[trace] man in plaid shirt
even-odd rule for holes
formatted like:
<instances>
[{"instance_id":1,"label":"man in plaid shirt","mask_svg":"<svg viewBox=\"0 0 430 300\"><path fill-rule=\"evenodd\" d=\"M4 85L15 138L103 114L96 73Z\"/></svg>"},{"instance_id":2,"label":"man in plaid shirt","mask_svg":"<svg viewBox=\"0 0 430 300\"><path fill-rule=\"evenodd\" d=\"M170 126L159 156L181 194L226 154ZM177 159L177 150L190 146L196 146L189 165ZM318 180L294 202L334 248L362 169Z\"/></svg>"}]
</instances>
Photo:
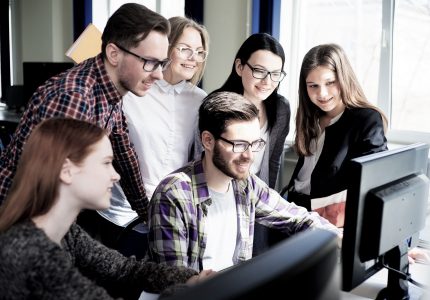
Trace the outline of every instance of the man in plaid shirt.
<instances>
[{"instance_id":1,"label":"man in plaid shirt","mask_svg":"<svg viewBox=\"0 0 430 300\"><path fill-rule=\"evenodd\" d=\"M0 204L4 201L12 182L23 147L33 128L44 119L54 117L68 117L88 121L98 125L107 130L114 150L114 158L115 168L121 176L120 182L133 209L141 216L145 217L148 201L143 184L135 150L129 140L126 121L121 109L122 97L129 91L139 96L144 96L155 81L163 78L162 71L169 65L168 54L168 35L170 31L170 24L165 18L141 5L129 3L122 6L110 17L102 35L102 52L97 57L91 58L56 76L46 81L44 85L39 87L33 95L13 137L7 148L2 151L0 159Z\"/></svg>"},{"instance_id":2,"label":"man in plaid shirt","mask_svg":"<svg viewBox=\"0 0 430 300\"><path fill-rule=\"evenodd\" d=\"M288 235L304 230L316 228L326 229L340 235L339 229L314 212L309 212L304 208L288 202L255 175L248 172L253 159L253 153L263 149L266 142L260 138L260 124L258 118L258 109L250 102L240 95L229 92L219 92L206 97L199 110L199 128L204 152L201 160L194 161L164 178L155 191L149 205L149 256L155 261L174 265L191 267L197 270L209 269L220 270L246 260L252 258L254 223L257 222L269 227L277 229Z\"/></svg>"}]
</instances>

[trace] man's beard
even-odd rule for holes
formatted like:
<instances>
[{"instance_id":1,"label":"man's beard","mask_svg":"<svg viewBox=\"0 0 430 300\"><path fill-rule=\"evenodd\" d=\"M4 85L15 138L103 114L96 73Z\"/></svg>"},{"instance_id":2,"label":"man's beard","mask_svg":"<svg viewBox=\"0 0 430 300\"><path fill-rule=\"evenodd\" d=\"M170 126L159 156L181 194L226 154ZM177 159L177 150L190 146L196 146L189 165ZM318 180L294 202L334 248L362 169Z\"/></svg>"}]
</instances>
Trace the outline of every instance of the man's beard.
<instances>
[{"instance_id":1,"label":"man's beard","mask_svg":"<svg viewBox=\"0 0 430 300\"><path fill-rule=\"evenodd\" d=\"M249 171L243 174L239 174L236 172L234 172L232 166L229 166L227 161L222 157L222 154L219 148L218 144L215 144L212 160L213 164L222 172L226 175L234 179L239 179L237 180L246 179L249 175ZM235 162L244 162L246 163L250 162L250 159L243 159Z\"/></svg>"}]
</instances>

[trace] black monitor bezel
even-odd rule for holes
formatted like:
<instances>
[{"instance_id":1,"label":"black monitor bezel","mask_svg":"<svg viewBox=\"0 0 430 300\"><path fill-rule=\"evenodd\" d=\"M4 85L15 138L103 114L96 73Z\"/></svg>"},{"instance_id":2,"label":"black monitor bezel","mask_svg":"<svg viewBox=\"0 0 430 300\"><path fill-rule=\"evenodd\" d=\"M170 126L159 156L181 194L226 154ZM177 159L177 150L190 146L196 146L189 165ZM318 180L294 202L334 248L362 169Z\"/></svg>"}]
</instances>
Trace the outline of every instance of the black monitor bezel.
<instances>
[{"instance_id":1,"label":"black monitor bezel","mask_svg":"<svg viewBox=\"0 0 430 300\"><path fill-rule=\"evenodd\" d=\"M298 233L279 243L260 255L223 271L213 277L202 282L190 288L184 290L164 299L173 300L185 299L189 300L254 299L271 299L275 298L283 293L292 299L308 299L329 300L340 299L340 281L338 269L338 236L326 230L316 229ZM302 289L303 279L306 285L311 285L311 289Z\"/></svg>"},{"instance_id":2,"label":"black monitor bezel","mask_svg":"<svg viewBox=\"0 0 430 300\"><path fill-rule=\"evenodd\" d=\"M429 145L424 143L416 143L410 145L404 146L394 149L368 155L351 160L349 168L349 182L345 212L345 219L344 234L342 246L342 290L349 291L356 287L383 268L377 259L364 262L360 261L360 248L362 229L364 206L367 192L375 188L408 176L414 174L418 175L427 173L427 168Z\"/></svg>"}]
</instances>

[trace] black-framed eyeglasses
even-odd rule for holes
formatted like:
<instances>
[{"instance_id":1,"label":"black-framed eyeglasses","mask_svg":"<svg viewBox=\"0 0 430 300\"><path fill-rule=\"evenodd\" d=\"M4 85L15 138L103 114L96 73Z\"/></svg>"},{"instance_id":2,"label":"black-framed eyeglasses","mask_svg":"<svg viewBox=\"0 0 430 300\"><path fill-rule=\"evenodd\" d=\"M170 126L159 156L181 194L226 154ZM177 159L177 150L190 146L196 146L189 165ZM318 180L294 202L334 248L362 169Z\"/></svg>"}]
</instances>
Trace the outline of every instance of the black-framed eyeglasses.
<instances>
[{"instance_id":1,"label":"black-framed eyeglasses","mask_svg":"<svg viewBox=\"0 0 430 300\"><path fill-rule=\"evenodd\" d=\"M250 143L246 141L240 140L228 140L220 136L218 139L230 144L233 145L233 152L236 153L242 153L248 150L249 146L250 147L252 152L257 152L259 151L265 146L266 142L262 139L261 138Z\"/></svg>"},{"instance_id":2,"label":"black-framed eyeglasses","mask_svg":"<svg viewBox=\"0 0 430 300\"><path fill-rule=\"evenodd\" d=\"M115 44L118 48L127 53L137 58L141 61L143 62L143 67L144 71L151 72L155 71L157 68L161 66L162 71L166 70L169 65L170 65L171 61L170 59L162 60L163 61L158 60L148 59L140 56L136 54L117 44Z\"/></svg>"},{"instance_id":3,"label":"black-framed eyeglasses","mask_svg":"<svg viewBox=\"0 0 430 300\"><path fill-rule=\"evenodd\" d=\"M275 82L279 82L283 80L285 78L286 74L284 71L274 71L270 72L264 69L258 68L256 68L252 66L247 62L246 61L246 65L250 68L252 72L252 76L257 79L265 79L269 74L271 79L271 80Z\"/></svg>"},{"instance_id":4,"label":"black-framed eyeglasses","mask_svg":"<svg viewBox=\"0 0 430 300\"><path fill-rule=\"evenodd\" d=\"M175 48L178 49L181 56L185 59L191 59L194 55L194 59L198 62L203 62L206 60L208 53L207 51L203 50L195 50L191 48L187 47L179 46Z\"/></svg>"}]
</instances>

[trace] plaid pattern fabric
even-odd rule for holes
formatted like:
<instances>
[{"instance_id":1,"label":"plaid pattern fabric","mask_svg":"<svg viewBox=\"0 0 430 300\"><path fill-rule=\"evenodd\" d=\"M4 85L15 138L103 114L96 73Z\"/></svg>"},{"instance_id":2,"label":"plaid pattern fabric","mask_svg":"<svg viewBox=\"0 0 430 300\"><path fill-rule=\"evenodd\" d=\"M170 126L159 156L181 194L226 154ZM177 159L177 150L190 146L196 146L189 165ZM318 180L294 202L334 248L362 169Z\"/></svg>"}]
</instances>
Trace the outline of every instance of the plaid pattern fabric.
<instances>
[{"instance_id":1,"label":"plaid pattern fabric","mask_svg":"<svg viewBox=\"0 0 430 300\"><path fill-rule=\"evenodd\" d=\"M88 121L106 129L109 133L115 156L115 167L121 176L121 184L133 208L142 216L146 216L147 199L142 180L136 154L129 140L126 122L121 109L121 103L122 97L107 74L102 57L100 55L89 59L58 75L51 78L36 90L29 102L28 106L8 147L1 152L0 161L0 204L4 201L11 184L24 145L34 127L43 120L53 117L68 117Z\"/></svg>"},{"instance_id":2,"label":"plaid pattern fabric","mask_svg":"<svg viewBox=\"0 0 430 300\"><path fill-rule=\"evenodd\" d=\"M198 271L202 270L202 261L206 245L205 220L212 201L208 190L201 160L196 160L164 178L155 191L149 205L149 257L156 262L173 265L190 267ZM339 234L339 230L325 219L313 212L309 212L304 208L288 202L255 175L250 175L245 181L232 180L232 185L235 196L238 218L238 243L233 260L235 264L252 258L254 222L258 222L267 226L278 229L288 234L293 234L297 232L311 228L323 228Z\"/></svg>"}]
</instances>

